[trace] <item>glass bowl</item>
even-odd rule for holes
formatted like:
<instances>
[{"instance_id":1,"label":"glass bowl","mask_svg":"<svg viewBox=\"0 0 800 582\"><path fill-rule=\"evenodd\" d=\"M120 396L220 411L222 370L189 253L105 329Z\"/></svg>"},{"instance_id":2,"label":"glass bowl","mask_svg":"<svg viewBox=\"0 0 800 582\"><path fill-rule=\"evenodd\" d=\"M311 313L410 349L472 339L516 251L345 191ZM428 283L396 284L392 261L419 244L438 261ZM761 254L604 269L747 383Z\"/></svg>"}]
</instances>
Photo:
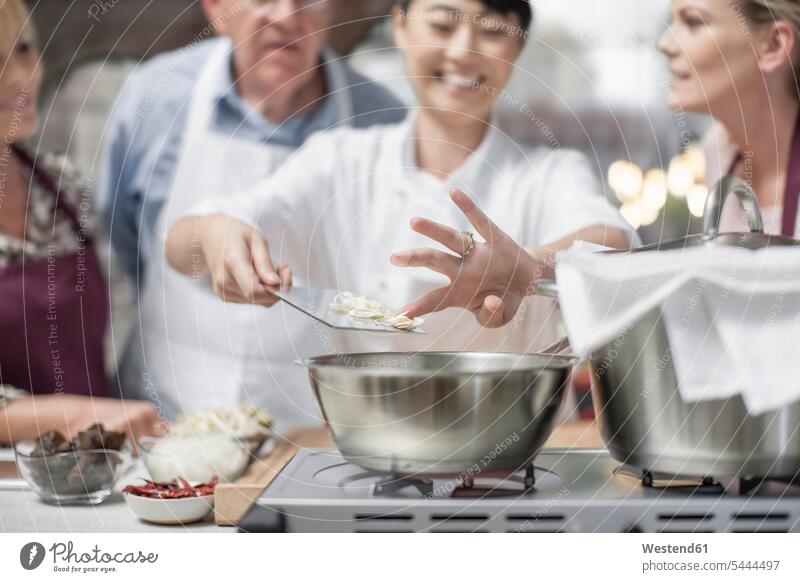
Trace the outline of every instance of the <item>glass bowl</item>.
<instances>
[{"instance_id":1,"label":"glass bowl","mask_svg":"<svg viewBox=\"0 0 800 582\"><path fill-rule=\"evenodd\" d=\"M95 505L101 503L110 496L119 478L131 464L131 452L129 446L121 450L99 449L73 451L42 456L32 454L36 444L32 442L20 442L14 448L17 466L21 476L41 499L48 503L62 505Z\"/></svg>"}]
</instances>

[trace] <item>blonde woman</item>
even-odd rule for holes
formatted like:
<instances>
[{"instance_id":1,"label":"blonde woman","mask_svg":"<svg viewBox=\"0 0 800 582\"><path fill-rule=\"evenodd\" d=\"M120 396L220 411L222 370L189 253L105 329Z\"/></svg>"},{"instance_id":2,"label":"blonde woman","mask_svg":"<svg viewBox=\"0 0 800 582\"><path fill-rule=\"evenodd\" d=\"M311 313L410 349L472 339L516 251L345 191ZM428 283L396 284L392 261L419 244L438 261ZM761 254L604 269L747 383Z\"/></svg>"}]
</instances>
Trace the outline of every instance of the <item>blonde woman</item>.
<instances>
[{"instance_id":1,"label":"blonde woman","mask_svg":"<svg viewBox=\"0 0 800 582\"><path fill-rule=\"evenodd\" d=\"M0 298L0 445L32 438L51 428L70 435L100 421L109 429L127 431L133 436L156 433L158 417L151 405L103 398L108 388L104 367L103 341L109 310L104 281L93 246L93 231L85 189L63 159L38 153L25 143L36 130L38 121L36 109L42 78L41 61L28 12L20 0L0 0Z\"/></svg>"},{"instance_id":2,"label":"blonde woman","mask_svg":"<svg viewBox=\"0 0 800 582\"><path fill-rule=\"evenodd\" d=\"M717 123L704 142L708 162L707 181L711 184L725 174L734 174L749 182L757 194L768 233L792 236L797 232L798 198L800 191L800 64L800 1L791 0L672 0L672 24L659 43L660 50L666 54L673 77L669 101L674 109L711 115ZM744 216L735 200L729 200L722 212L722 230L737 231L747 229Z\"/></svg>"}]
</instances>

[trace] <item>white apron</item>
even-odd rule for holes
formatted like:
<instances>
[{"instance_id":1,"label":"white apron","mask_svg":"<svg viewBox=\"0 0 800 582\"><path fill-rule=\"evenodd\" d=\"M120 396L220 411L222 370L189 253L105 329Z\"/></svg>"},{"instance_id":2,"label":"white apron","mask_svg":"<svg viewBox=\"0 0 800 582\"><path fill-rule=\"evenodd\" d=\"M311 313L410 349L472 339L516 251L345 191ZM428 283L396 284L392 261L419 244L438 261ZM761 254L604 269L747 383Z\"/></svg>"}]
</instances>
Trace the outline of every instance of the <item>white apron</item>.
<instances>
[{"instance_id":1,"label":"white apron","mask_svg":"<svg viewBox=\"0 0 800 582\"><path fill-rule=\"evenodd\" d=\"M183 148L172 191L158 220L153 256L148 260L145 285L140 304L140 328L133 338L122 376L125 393L152 399L167 417L172 418L180 411L245 403L262 407L274 415L279 425L320 423L317 406L304 369L293 364L295 359L327 352L319 330L308 320L282 304L271 309L225 303L211 292L206 278L187 278L172 270L164 257L164 240L169 227L202 199L208 196L227 196L252 187L275 172L295 150L289 148L242 140L214 134L208 127L215 107L214 87L215 75L229 58L230 43L223 43L212 56L198 80L190 106ZM336 100L340 124L346 124L353 115L342 64L328 62L334 87L329 87L330 99Z\"/></svg>"}]
</instances>

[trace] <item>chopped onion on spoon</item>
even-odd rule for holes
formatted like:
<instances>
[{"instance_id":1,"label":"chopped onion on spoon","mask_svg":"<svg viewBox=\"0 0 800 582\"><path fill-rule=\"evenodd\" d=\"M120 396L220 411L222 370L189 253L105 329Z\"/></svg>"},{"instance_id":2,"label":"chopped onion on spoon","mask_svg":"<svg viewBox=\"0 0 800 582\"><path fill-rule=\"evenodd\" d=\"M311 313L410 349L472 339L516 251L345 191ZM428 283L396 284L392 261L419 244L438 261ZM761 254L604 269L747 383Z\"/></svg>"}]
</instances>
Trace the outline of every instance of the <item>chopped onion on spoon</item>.
<instances>
[{"instance_id":1,"label":"chopped onion on spoon","mask_svg":"<svg viewBox=\"0 0 800 582\"><path fill-rule=\"evenodd\" d=\"M406 313L393 316L391 311L379 302L355 295L350 292L342 292L337 295L329 305L332 310L348 315L351 319L372 321L378 324L394 328L401 331L411 331L425 323L422 318L409 319Z\"/></svg>"}]
</instances>

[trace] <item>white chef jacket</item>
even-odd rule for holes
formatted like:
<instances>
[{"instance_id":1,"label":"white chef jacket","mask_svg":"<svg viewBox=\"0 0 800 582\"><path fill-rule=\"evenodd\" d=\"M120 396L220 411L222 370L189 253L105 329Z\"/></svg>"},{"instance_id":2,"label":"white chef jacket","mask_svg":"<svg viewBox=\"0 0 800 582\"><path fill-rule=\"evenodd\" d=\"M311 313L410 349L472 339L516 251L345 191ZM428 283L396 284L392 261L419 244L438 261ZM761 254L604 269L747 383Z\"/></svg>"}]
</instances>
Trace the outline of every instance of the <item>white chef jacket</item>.
<instances>
[{"instance_id":1,"label":"white chef jacket","mask_svg":"<svg viewBox=\"0 0 800 582\"><path fill-rule=\"evenodd\" d=\"M448 196L453 185L470 195L499 227L525 248L555 242L587 226L605 225L627 232L633 242L635 234L605 197L587 159L580 152L520 145L492 124L480 146L445 181L418 169L415 160L414 114L403 123L363 129L342 128L314 135L278 172L252 190L230 197L218 197L201 202L189 214L199 216L224 212L253 226L266 235L275 263L287 262L294 270L296 284L350 291L380 301L392 309L399 309L419 295L447 283L447 278L427 270L392 267L388 258L396 251L440 245L410 230L409 221L416 216L429 218L461 230L474 230ZM535 352L560 337L559 317L554 302L543 297L528 298L513 323L501 329L483 329L468 311L452 309L425 317L426 336L347 333L332 334L319 330L330 352L372 350L476 350L498 352Z\"/></svg>"}]
</instances>

